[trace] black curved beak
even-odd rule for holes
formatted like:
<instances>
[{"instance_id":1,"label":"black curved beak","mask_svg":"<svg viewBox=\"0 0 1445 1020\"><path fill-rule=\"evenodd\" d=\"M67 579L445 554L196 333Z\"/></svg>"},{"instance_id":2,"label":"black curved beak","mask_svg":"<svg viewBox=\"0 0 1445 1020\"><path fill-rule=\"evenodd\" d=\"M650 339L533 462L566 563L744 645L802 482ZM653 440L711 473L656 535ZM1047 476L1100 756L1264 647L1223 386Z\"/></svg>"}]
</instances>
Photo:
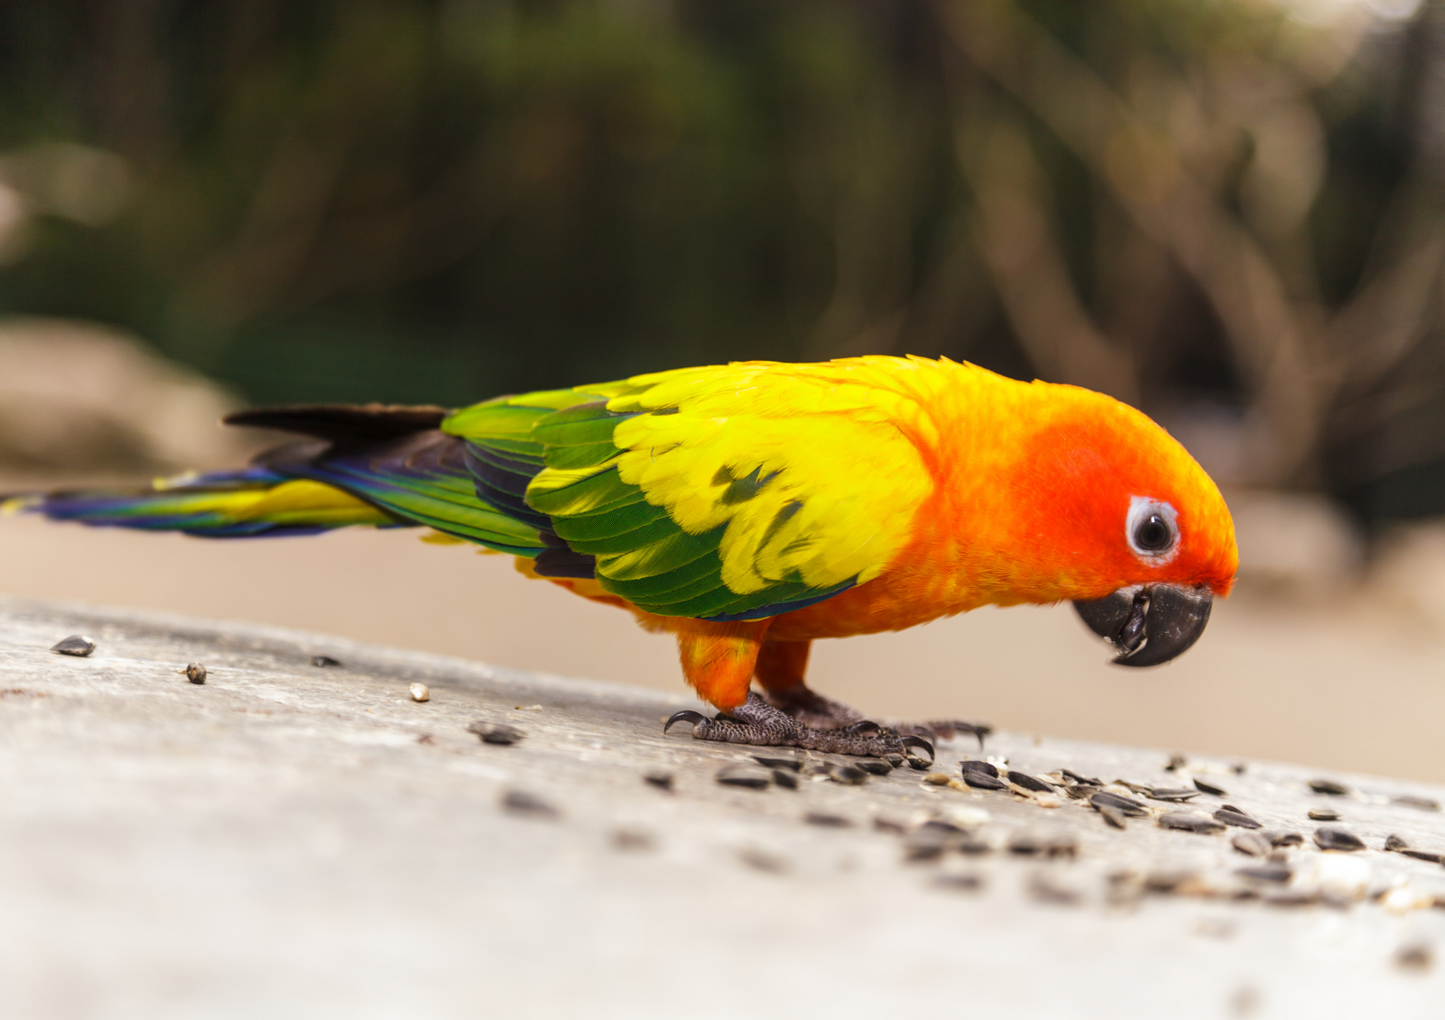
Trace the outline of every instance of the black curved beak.
<instances>
[{"instance_id":1,"label":"black curved beak","mask_svg":"<svg viewBox=\"0 0 1445 1020\"><path fill-rule=\"evenodd\" d=\"M1170 661L1193 645L1204 631L1212 609L1212 594L1208 589L1159 584L1121 589L1101 599L1073 602L1076 609L1089 628L1112 644L1122 653L1112 662L1128 666L1151 666Z\"/></svg>"}]
</instances>

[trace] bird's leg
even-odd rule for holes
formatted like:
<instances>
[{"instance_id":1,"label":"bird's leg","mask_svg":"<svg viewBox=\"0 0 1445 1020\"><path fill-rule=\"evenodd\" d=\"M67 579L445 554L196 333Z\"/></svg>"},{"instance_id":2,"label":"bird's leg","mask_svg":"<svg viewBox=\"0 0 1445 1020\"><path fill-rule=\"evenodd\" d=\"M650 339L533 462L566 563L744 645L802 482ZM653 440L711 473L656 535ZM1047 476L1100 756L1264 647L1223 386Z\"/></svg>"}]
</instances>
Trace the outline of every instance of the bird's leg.
<instances>
[{"instance_id":1,"label":"bird's leg","mask_svg":"<svg viewBox=\"0 0 1445 1020\"><path fill-rule=\"evenodd\" d=\"M876 756L907 753L909 748L920 747L933 754L933 745L918 735L901 735L892 730L865 722L862 727L839 729L820 729L803 725L782 710L771 705L755 692L750 691L743 704L709 719L696 712L680 711L669 719L663 731L677 722L693 723L693 736L698 739L766 746L789 746L825 752L861 756Z\"/></svg>"},{"instance_id":2,"label":"bird's leg","mask_svg":"<svg viewBox=\"0 0 1445 1020\"><path fill-rule=\"evenodd\" d=\"M764 640L761 644L755 669L757 680L764 690L766 701L804 726L820 729L848 729L864 731L881 727L851 707L818 694L803 682L811 642L774 641ZM892 724L886 727L903 736L921 736L932 742L951 739L960 732L973 734L981 743L991 727L959 720L930 720L922 722Z\"/></svg>"}]
</instances>

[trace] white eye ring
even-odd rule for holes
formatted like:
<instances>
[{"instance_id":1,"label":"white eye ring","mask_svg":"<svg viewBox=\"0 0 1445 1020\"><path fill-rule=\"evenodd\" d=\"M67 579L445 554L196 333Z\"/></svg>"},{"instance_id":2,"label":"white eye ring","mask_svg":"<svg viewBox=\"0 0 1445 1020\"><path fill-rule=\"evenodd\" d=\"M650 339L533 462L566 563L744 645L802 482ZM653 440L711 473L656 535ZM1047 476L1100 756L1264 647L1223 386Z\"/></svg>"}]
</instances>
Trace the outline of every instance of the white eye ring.
<instances>
[{"instance_id":1,"label":"white eye ring","mask_svg":"<svg viewBox=\"0 0 1445 1020\"><path fill-rule=\"evenodd\" d=\"M1126 519L1126 539L1131 550L1139 557L1151 565L1158 566L1170 561L1179 549L1179 533L1176 510L1168 503L1141 496L1133 496Z\"/></svg>"}]
</instances>

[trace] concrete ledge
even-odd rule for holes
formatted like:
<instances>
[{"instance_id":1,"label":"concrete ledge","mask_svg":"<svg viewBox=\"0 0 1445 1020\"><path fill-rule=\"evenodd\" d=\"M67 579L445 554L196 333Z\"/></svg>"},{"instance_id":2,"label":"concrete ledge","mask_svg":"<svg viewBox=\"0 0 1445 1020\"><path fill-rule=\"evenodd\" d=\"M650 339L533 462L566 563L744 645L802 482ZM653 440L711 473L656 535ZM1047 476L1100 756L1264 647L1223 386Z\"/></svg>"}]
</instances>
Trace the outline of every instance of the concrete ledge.
<instances>
[{"instance_id":1,"label":"concrete ledge","mask_svg":"<svg viewBox=\"0 0 1445 1020\"><path fill-rule=\"evenodd\" d=\"M390 1017L567 1016L789 1017L938 1011L1005 1017L1437 1016L1445 994L1444 867L1381 849L1391 834L1425 850L1445 851L1445 788L1261 762L1194 760L1170 773L1164 752L999 734L987 752L1034 776L1059 770L1149 787L1218 786L1183 806L1138 797L1148 811L1117 831L1082 800L930 785L908 768L852 786L830 780L818 755L796 789L719 786L718 769L752 760L744 750L661 735L661 719L691 699L403 652L286 630L63 605L0 599L0 1013L7 1017ZM1210 814L1227 801L1274 830L1300 832L1305 845L1285 850L1288 883L1240 877L1256 861L1231 848L1231 836L1161 829L1157 816L1182 807ZM1332 809L1370 849L1347 855L1316 850L1308 810ZM525 731L513 746L483 744L466 726L479 718ZM956 779L971 740L942 745L936 772ZM75 632L98 644L87 659L52 654L49 646ZM203 686L174 672L191 661L208 668ZM1343 796L1311 792L1317 777L1341 783ZM671 793L643 780L658 770L674 776ZM1025 842L1072 852L1012 853ZM410 700L410 683L429 686L429 702Z\"/></svg>"}]
</instances>

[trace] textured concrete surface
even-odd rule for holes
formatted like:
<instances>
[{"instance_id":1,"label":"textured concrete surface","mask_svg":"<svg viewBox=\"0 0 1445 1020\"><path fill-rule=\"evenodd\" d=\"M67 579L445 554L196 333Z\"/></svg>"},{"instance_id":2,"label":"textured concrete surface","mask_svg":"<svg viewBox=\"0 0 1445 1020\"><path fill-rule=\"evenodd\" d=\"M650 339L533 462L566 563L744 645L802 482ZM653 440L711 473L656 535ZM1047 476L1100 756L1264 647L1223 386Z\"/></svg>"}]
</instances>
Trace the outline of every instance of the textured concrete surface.
<instances>
[{"instance_id":1,"label":"textured concrete surface","mask_svg":"<svg viewBox=\"0 0 1445 1020\"><path fill-rule=\"evenodd\" d=\"M751 761L746 750L661 734L661 719L690 700L253 626L10 600L0 606L0 1016L19 1018L624 1016L749 1017L953 1014L1006 1017L1436 1017L1445 993L1445 867L1380 849L1392 833L1425 850L1445 850L1445 788L1254 761L1194 759L1170 773L1165 752L999 734L986 752L1036 776L1060 770L1153 787L1216 786L1183 807L1209 815L1227 801L1274 829L1302 833L1305 845L1285 850L1287 883L1246 879L1237 869L1262 863L1231 848L1231 836L1160 829L1156 816L1182 806L1139 797L1150 812L1117 831L1082 800L933 785L907 767L854 786L833 782L813 755L796 789L719 786L718 769ZM1308 810L1334 809L1370 849L1349 855L1316 850ZM513 746L487 745L466 730L477 719L516 726L525 736ZM935 773L952 780L975 746L963 738L941 746ZM98 644L88 659L51 654L49 646L79 632ZM204 686L175 672L190 661L208 667ZM1344 784L1343 796L1310 791L1317 777ZM674 776L671 793L643 779L659 769ZM1011 852L1023 843L1061 848L1055 856ZM411 701L409 684L427 684L430 701Z\"/></svg>"}]
</instances>

